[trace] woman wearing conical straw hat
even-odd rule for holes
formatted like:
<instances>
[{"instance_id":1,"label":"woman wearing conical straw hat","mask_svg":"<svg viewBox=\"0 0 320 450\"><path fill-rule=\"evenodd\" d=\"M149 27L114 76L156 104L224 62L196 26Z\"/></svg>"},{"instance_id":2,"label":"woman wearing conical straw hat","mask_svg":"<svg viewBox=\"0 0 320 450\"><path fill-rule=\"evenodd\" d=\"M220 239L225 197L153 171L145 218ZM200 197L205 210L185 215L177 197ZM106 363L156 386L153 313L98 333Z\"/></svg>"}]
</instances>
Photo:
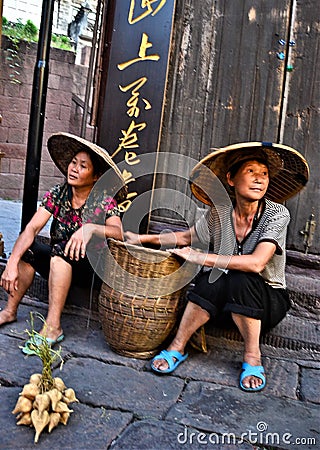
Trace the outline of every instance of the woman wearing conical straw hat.
<instances>
[{"instance_id":1,"label":"woman wearing conical straw hat","mask_svg":"<svg viewBox=\"0 0 320 450\"><path fill-rule=\"evenodd\" d=\"M282 203L300 191L307 182L309 175L308 165L302 155L294 149L280 144L251 142L232 145L214 151L197 164L191 174L191 190L198 199L211 207L189 230L159 235L137 235L130 232L125 233L126 240L132 244L152 244L173 247L170 251L186 260L204 267L195 280L194 286L187 294L187 304L176 334L170 345L152 360L151 367L157 373L169 373L175 370L179 364L187 359L186 346L193 333L211 319L220 322L232 318L244 339L244 353L239 385L241 389L252 392L261 391L266 385L266 374L261 360L260 341L261 333L271 329L283 319L290 307L285 278L285 247L287 228L290 220L289 211ZM229 203L221 201L221 195L216 202L211 187L218 178L228 192ZM192 247L200 244L209 246L208 253Z\"/></svg>"},{"instance_id":2,"label":"woman wearing conical straw hat","mask_svg":"<svg viewBox=\"0 0 320 450\"><path fill-rule=\"evenodd\" d=\"M93 239L112 237L116 239L124 239L117 201L126 197L126 188L120 171L105 150L82 138L66 133L55 133L48 139L48 149L53 161L66 178L65 182L55 186L46 193L38 209L16 241L1 278L0 284L8 293L8 301L4 310L0 312L0 326L16 321L19 303L31 284L36 271L48 280L49 306L45 326L36 337L40 343L44 338L51 346L65 339L60 320L71 283L90 286L93 275L93 269L86 255L87 244ZM52 217L52 222L50 230L50 245L34 241L37 235ZM93 193L93 188L103 174L111 180L109 192ZM29 339L21 350L26 354L32 354L35 343Z\"/></svg>"}]
</instances>

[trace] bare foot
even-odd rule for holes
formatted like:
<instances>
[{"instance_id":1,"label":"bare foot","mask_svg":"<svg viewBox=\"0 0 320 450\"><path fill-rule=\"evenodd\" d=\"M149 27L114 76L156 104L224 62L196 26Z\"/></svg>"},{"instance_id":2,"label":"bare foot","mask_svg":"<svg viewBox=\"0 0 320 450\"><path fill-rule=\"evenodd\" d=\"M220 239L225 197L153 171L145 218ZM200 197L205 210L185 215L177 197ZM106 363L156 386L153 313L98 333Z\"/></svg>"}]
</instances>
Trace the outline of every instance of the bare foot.
<instances>
[{"instance_id":1,"label":"bare foot","mask_svg":"<svg viewBox=\"0 0 320 450\"><path fill-rule=\"evenodd\" d=\"M242 383L244 387L249 388L255 389L259 387L263 383L262 379L255 376L249 376L244 378ZM254 355L249 353L245 353L244 356L244 361L252 366L260 366L262 365L261 360L261 355Z\"/></svg>"},{"instance_id":2,"label":"bare foot","mask_svg":"<svg viewBox=\"0 0 320 450\"><path fill-rule=\"evenodd\" d=\"M5 309L0 311L0 326L14 322L17 320L16 314Z\"/></svg>"},{"instance_id":3,"label":"bare foot","mask_svg":"<svg viewBox=\"0 0 320 450\"><path fill-rule=\"evenodd\" d=\"M63 332L62 328L54 328L50 326L45 326L47 327L43 327L39 334L49 339L56 340L63 334Z\"/></svg>"},{"instance_id":4,"label":"bare foot","mask_svg":"<svg viewBox=\"0 0 320 450\"><path fill-rule=\"evenodd\" d=\"M168 362L164 359L155 359L154 361L153 359L152 366L155 368L161 371L166 371L169 367L169 366ZM168 351L176 351L180 353L182 355L184 355L184 349L182 348L177 349L179 348L173 346L169 346L167 350ZM172 356L172 359L174 363L178 360L176 358Z\"/></svg>"}]
</instances>

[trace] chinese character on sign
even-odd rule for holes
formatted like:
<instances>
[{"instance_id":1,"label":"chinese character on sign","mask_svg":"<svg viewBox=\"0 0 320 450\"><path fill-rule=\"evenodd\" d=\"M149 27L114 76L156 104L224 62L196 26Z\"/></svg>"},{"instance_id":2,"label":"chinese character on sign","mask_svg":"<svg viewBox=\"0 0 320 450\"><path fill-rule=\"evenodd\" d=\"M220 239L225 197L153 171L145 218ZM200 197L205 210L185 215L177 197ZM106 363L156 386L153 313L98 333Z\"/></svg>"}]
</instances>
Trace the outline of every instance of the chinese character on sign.
<instances>
[{"instance_id":1,"label":"chinese character on sign","mask_svg":"<svg viewBox=\"0 0 320 450\"><path fill-rule=\"evenodd\" d=\"M147 55L147 49L152 47L152 43L148 41L148 35L145 33L143 33L142 36L138 57L123 63L118 64L117 66L119 70L123 70L135 63L148 60L151 61L158 61L161 57L157 54Z\"/></svg>"},{"instance_id":2,"label":"chinese character on sign","mask_svg":"<svg viewBox=\"0 0 320 450\"><path fill-rule=\"evenodd\" d=\"M166 0L141 0L141 8L147 10L143 12L143 13L134 18L135 7L137 2L135 1L137 0L131 0L128 21L130 25L134 24L139 21L150 15L155 16L162 8L166 3Z\"/></svg>"},{"instance_id":3,"label":"chinese character on sign","mask_svg":"<svg viewBox=\"0 0 320 450\"><path fill-rule=\"evenodd\" d=\"M139 89L147 82L147 78L145 77L141 77L141 78L128 85L124 87L119 85L119 87L122 92L126 92L132 89L131 93L131 97L126 104L129 108L127 112L127 113L131 118L133 116L137 118L138 117L140 112L140 108L138 106L139 95L140 95ZM145 110L149 110L152 107L150 103L147 99L143 98L142 99L142 100L145 104Z\"/></svg>"}]
</instances>

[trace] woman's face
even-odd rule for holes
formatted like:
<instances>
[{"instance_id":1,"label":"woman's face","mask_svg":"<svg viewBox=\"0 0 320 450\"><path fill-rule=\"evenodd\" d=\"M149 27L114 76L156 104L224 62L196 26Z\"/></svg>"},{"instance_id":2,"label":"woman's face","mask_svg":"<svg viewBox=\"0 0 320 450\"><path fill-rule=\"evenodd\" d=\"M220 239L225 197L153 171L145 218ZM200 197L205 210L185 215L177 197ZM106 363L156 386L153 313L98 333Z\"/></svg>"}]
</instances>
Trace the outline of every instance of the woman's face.
<instances>
[{"instance_id":1,"label":"woman's face","mask_svg":"<svg viewBox=\"0 0 320 450\"><path fill-rule=\"evenodd\" d=\"M90 157L88 153L84 151L81 151L75 155L69 164L68 169L67 176L67 180L70 185L76 187L92 187L97 180L98 177L94 174L94 168Z\"/></svg>"},{"instance_id":2,"label":"woman's face","mask_svg":"<svg viewBox=\"0 0 320 450\"><path fill-rule=\"evenodd\" d=\"M269 178L268 169L266 165L257 161L253 160L244 163L239 169L232 179L228 171L227 178L228 184L235 188L235 193L244 198L251 201L260 200L265 194L267 190L269 182Z\"/></svg>"}]
</instances>

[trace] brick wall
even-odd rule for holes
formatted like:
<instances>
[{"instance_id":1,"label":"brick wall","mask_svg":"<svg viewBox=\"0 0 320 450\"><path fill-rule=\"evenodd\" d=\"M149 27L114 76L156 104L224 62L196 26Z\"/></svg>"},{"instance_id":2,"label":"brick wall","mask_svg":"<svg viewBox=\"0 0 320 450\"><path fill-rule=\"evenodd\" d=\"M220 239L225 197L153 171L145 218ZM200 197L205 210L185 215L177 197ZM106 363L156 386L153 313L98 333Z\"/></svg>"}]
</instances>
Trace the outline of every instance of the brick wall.
<instances>
[{"instance_id":1,"label":"brick wall","mask_svg":"<svg viewBox=\"0 0 320 450\"><path fill-rule=\"evenodd\" d=\"M0 152L6 153L1 162L0 185L0 198L21 200L23 195L24 175L28 133L33 76L37 53L37 45L21 42L19 49L19 65L16 77L19 82L14 83L10 81L14 71L8 58L10 54L9 48L13 45L4 37L2 38L0 84L0 111L2 118L0 125ZM73 100L74 94L79 98L84 99L87 71L87 67L75 65L75 53L52 48L50 52L49 74L44 129L40 174L39 198L41 198L45 190L62 180L60 173L53 164L48 153L46 146L47 139L52 133L61 131L74 133L79 135L82 118L82 110ZM91 137L89 132L87 139Z\"/></svg>"}]
</instances>

